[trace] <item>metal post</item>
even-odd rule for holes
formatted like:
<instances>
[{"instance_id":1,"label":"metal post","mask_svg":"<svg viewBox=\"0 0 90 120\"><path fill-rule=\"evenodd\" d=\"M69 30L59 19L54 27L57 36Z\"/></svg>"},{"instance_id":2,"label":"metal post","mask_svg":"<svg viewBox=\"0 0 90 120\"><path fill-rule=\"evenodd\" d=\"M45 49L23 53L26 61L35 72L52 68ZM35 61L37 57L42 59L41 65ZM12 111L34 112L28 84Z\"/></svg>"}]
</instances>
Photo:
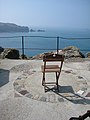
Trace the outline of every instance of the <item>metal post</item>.
<instances>
[{"instance_id":1,"label":"metal post","mask_svg":"<svg viewBox=\"0 0 90 120\"><path fill-rule=\"evenodd\" d=\"M24 59L24 36L22 36L22 59Z\"/></svg>"},{"instance_id":2,"label":"metal post","mask_svg":"<svg viewBox=\"0 0 90 120\"><path fill-rule=\"evenodd\" d=\"M59 37L57 37L57 55L59 51Z\"/></svg>"}]
</instances>

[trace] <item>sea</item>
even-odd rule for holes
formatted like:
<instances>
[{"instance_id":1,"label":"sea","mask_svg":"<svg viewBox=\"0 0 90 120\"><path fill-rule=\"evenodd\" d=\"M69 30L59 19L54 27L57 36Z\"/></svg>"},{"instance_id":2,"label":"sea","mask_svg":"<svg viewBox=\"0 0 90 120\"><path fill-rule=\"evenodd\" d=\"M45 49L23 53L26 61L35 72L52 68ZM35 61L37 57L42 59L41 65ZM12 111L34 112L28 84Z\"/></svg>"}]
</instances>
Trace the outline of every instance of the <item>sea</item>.
<instances>
[{"instance_id":1,"label":"sea","mask_svg":"<svg viewBox=\"0 0 90 120\"><path fill-rule=\"evenodd\" d=\"M11 33L0 33L0 46L4 48L14 48L19 50L21 55L24 52L24 54L28 56L29 57L31 57L42 53L54 51L57 51L57 49L62 49L69 46L75 46L80 49L81 52L86 56L87 53L90 52L90 29L85 29L81 30L83 29L75 30L61 29L57 28L59 29L45 29L45 31L36 31L25 33L24 32L22 33L18 32L18 33L9 32ZM24 43L23 48L24 46L24 51L22 50L22 36L24 36L23 38L24 42L23 43ZM59 41L57 44L57 37L59 37Z\"/></svg>"}]
</instances>

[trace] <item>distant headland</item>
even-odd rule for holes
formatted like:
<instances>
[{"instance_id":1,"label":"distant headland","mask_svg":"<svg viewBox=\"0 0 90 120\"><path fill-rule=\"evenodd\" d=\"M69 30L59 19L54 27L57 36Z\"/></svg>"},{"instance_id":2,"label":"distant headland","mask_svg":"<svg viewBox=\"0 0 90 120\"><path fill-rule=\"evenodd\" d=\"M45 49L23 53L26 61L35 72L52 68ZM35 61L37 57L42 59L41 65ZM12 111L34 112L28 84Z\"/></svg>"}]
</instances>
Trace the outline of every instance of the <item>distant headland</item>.
<instances>
[{"instance_id":1,"label":"distant headland","mask_svg":"<svg viewBox=\"0 0 90 120\"><path fill-rule=\"evenodd\" d=\"M26 26L20 26L13 23L4 23L0 22L0 32L29 32L29 28Z\"/></svg>"}]
</instances>

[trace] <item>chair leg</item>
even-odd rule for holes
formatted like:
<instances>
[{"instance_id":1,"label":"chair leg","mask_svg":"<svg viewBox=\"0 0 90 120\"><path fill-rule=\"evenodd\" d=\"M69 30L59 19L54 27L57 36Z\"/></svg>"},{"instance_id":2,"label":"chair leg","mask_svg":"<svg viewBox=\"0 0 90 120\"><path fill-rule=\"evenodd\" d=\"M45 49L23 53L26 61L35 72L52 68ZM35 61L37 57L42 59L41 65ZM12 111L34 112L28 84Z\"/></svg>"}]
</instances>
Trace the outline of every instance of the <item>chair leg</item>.
<instances>
[{"instance_id":1,"label":"chair leg","mask_svg":"<svg viewBox=\"0 0 90 120\"><path fill-rule=\"evenodd\" d=\"M56 71L56 85L58 85L58 76Z\"/></svg>"},{"instance_id":2,"label":"chair leg","mask_svg":"<svg viewBox=\"0 0 90 120\"><path fill-rule=\"evenodd\" d=\"M56 79L57 91L58 89L58 80L60 75L61 74L56 72Z\"/></svg>"},{"instance_id":3,"label":"chair leg","mask_svg":"<svg viewBox=\"0 0 90 120\"><path fill-rule=\"evenodd\" d=\"M42 85L44 86L44 90L46 93L46 89L45 78L45 74L43 74L43 76Z\"/></svg>"},{"instance_id":4,"label":"chair leg","mask_svg":"<svg viewBox=\"0 0 90 120\"><path fill-rule=\"evenodd\" d=\"M42 85L44 86L45 82L45 74L43 73Z\"/></svg>"}]
</instances>

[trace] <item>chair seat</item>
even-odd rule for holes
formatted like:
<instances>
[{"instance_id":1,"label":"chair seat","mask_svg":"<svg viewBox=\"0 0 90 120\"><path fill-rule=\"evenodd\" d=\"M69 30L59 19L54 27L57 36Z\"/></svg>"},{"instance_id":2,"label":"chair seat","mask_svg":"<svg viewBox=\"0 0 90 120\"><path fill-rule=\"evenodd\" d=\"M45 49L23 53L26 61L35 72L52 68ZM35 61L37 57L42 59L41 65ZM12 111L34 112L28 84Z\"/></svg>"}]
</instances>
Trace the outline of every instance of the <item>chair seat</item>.
<instances>
[{"instance_id":1,"label":"chair seat","mask_svg":"<svg viewBox=\"0 0 90 120\"><path fill-rule=\"evenodd\" d=\"M45 72L60 72L60 67L57 65L46 65L45 70ZM44 65L41 66L41 71L44 72Z\"/></svg>"}]
</instances>

